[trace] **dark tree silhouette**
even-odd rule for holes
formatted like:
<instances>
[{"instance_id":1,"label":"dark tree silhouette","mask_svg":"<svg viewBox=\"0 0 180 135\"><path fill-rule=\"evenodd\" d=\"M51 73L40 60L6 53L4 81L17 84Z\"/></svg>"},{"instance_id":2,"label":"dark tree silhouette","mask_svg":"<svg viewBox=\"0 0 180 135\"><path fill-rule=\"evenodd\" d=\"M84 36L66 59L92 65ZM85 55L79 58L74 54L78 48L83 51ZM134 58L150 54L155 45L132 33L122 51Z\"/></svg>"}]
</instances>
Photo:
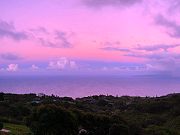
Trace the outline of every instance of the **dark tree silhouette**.
<instances>
[{"instance_id":1,"label":"dark tree silhouette","mask_svg":"<svg viewBox=\"0 0 180 135\"><path fill-rule=\"evenodd\" d=\"M60 107L53 105L45 105L38 107L38 108L35 113L33 113L32 117L30 118L31 124L30 122L30 127L34 133L36 135L77 135L77 121L73 114L70 112Z\"/></svg>"},{"instance_id":2,"label":"dark tree silhouette","mask_svg":"<svg viewBox=\"0 0 180 135\"><path fill-rule=\"evenodd\" d=\"M4 101L4 93L0 93L0 101Z\"/></svg>"}]
</instances>

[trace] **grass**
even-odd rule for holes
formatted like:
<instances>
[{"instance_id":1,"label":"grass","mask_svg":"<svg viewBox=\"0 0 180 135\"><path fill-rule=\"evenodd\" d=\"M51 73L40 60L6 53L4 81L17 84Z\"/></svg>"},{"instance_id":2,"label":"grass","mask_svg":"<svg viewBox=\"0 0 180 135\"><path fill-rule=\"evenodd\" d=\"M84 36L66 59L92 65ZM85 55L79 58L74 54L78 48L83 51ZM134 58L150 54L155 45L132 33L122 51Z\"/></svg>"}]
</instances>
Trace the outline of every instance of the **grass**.
<instances>
[{"instance_id":1,"label":"grass","mask_svg":"<svg viewBox=\"0 0 180 135\"><path fill-rule=\"evenodd\" d=\"M10 130L11 131L10 135L31 135L31 133L29 129L29 128L24 125L20 125L8 123L4 123L4 129Z\"/></svg>"}]
</instances>

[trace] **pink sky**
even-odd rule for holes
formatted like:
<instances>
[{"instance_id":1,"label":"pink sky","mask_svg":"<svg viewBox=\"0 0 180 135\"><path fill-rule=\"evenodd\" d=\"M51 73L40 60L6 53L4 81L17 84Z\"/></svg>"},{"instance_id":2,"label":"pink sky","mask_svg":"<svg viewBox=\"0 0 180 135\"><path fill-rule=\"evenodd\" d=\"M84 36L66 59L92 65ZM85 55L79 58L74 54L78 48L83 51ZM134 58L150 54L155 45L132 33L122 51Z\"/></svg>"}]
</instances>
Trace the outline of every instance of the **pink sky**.
<instances>
[{"instance_id":1,"label":"pink sky","mask_svg":"<svg viewBox=\"0 0 180 135\"><path fill-rule=\"evenodd\" d=\"M63 72L67 71L80 72L88 72L92 70L104 72L104 70L108 70L110 72L123 73L121 72L138 74L142 72L151 74L152 73L167 73L173 75L179 75L180 61L180 3L176 0L89 0L18 0L0 0L0 73L15 72L26 72L35 71L60 70ZM50 66L50 62L54 62L54 64ZM74 63L74 67L70 64Z\"/></svg>"}]
</instances>

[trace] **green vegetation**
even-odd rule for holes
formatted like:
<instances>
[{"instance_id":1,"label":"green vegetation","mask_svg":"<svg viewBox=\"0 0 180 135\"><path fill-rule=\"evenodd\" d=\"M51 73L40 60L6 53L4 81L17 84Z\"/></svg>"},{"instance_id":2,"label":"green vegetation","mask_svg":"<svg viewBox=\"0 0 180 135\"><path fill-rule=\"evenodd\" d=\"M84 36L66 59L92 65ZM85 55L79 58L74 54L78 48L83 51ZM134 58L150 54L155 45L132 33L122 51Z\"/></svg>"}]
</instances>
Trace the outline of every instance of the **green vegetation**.
<instances>
[{"instance_id":1,"label":"green vegetation","mask_svg":"<svg viewBox=\"0 0 180 135\"><path fill-rule=\"evenodd\" d=\"M4 128L10 130L12 134L17 135L63 135L180 135L180 94L170 94L166 96L158 97L134 97L126 96L118 97L99 95L101 96L95 96L73 99L69 97L47 96L46 95L36 96L36 94L26 94L22 95L12 94L1 94L0 109L0 121L4 123Z\"/></svg>"},{"instance_id":2,"label":"green vegetation","mask_svg":"<svg viewBox=\"0 0 180 135\"><path fill-rule=\"evenodd\" d=\"M40 106L32 115L29 120L29 125L34 133L34 134L41 135L45 134L54 135L67 135L76 134L77 126L79 125L76 125L76 119L74 115L70 112L58 106L54 105L48 105L44 106Z\"/></svg>"},{"instance_id":3,"label":"green vegetation","mask_svg":"<svg viewBox=\"0 0 180 135\"><path fill-rule=\"evenodd\" d=\"M24 125L20 125L8 123L4 123L4 129L6 129L11 131L10 134L11 135L30 135L31 133L29 128L28 127Z\"/></svg>"}]
</instances>

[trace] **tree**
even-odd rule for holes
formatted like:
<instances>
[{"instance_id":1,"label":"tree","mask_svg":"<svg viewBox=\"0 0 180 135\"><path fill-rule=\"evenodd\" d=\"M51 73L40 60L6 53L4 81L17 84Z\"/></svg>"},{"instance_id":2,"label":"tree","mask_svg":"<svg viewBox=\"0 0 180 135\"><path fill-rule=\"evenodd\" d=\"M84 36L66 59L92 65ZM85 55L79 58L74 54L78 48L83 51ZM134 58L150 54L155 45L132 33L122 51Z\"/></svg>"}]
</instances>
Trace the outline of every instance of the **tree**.
<instances>
[{"instance_id":1,"label":"tree","mask_svg":"<svg viewBox=\"0 0 180 135\"><path fill-rule=\"evenodd\" d=\"M0 101L4 101L4 93L0 93Z\"/></svg>"},{"instance_id":2,"label":"tree","mask_svg":"<svg viewBox=\"0 0 180 135\"><path fill-rule=\"evenodd\" d=\"M45 105L38 107L38 109L34 112L29 121L30 121L30 123L29 125L31 129L34 133L36 135L73 135L77 134L77 121L74 115L70 112L58 106L54 105Z\"/></svg>"}]
</instances>

